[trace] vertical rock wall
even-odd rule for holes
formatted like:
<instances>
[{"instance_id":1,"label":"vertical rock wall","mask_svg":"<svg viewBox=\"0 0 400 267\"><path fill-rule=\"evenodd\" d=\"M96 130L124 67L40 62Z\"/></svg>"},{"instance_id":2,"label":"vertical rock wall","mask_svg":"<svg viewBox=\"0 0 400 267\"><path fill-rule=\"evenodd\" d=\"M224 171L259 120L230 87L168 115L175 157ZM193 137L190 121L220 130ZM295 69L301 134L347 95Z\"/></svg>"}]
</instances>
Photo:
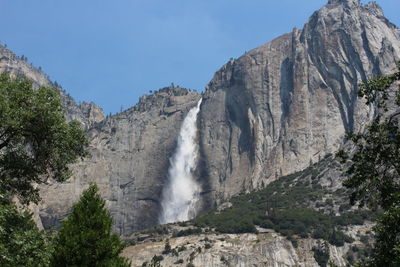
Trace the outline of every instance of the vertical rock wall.
<instances>
[{"instance_id":1,"label":"vertical rock wall","mask_svg":"<svg viewBox=\"0 0 400 267\"><path fill-rule=\"evenodd\" d=\"M277 177L303 169L328 153L336 152L346 131L360 131L374 113L373 107L367 108L357 96L358 83L377 74L393 72L400 57L400 31L384 17L381 8L375 3L363 5L356 0L335 0L330 2L312 15L302 30L294 29L292 33L286 34L245 54L236 60L231 60L216 73L207 88L200 116L201 146L206 199L208 204L223 201L239 192L261 187Z\"/></svg>"}]
</instances>

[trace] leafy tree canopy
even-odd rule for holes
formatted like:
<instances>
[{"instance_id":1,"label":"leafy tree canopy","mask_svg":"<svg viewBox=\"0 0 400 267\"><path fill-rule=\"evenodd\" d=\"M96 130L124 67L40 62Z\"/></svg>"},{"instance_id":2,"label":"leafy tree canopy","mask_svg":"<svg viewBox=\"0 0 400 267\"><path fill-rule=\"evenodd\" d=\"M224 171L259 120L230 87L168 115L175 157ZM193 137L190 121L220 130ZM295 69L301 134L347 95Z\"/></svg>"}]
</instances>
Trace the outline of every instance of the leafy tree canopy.
<instances>
[{"instance_id":1,"label":"leafy tree canopy","mask_svg":"<svg viewBox=\"0 0 400 267\"><path fill-rule=\"evenodd\" d=\"M342 150L338 152L338 156L342 159L342 163L348 164L347 174L348 178L343 184L351 190L351 204L359 203L360 206L367 205L372 209L380 207L385 211L374 229L376 236L376 241L371 261L368 266L400 266L400 149L400 84L400 62L397 72L375 78L361 84L360 97L365 97L368 104L375 104L379 110L372 122L362 133L350 133L348 137L355 147L346 151Z\"/></svg>"},{"instance_id":2,"label":"leafy tree canopy","mask_svg":"<svg viewBox=\"0 0 400 267\"><path fill-rule=\"evenodd\" d=\"M80 157L87 156L86 148L88 143L77 121L66 122L64 112L59 93L56 89L43 87L35 90L31 81L26 78L20 77L12 78L8 73L1 73L0 79L0 193L8 192L18 196L23 203L36 202L40 199L37 191L31 184L40 183L51 177L60 182L72 175L67 165L75 162Z\"/></svg>"},{"instance_id":3,"label":"leafy tree canopy","mask_svg":"<svg viewBox=\"0 0 400 267\"><path fill-rule=\"evenodd\" d=\"M54 247L54 252L52 260L52 266L60 267L65 266L130 266L126 259L119 256L125 245L120 241L118 234L111 234L112 218L109 212L105 207L105 202L98 193L98 187L92 184L88 189L83 192L79 202L73 205L72 212L70 216L64 221L60 231L55 239Z\"/></svg>"}]
</instances>

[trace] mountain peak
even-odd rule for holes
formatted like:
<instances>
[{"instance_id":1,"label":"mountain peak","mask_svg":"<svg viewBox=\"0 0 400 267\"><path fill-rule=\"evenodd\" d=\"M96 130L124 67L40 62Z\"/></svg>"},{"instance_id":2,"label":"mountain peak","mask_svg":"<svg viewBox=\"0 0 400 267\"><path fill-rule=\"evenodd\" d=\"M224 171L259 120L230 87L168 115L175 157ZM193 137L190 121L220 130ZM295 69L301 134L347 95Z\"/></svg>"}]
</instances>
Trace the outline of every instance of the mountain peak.
<instances>
[{"instance_id":1,"label":"mountain peak","mask_svg":"<svg viewBox=\"0 0 400 267\"><path fill-rule=\"evenodd\" d=\"M368 4L361 4L360 0L328 0L328 5L336 6L341 5L343 5L353 7L361 6L368 10L377 16L382 17L384 16L382 8L379 5L376 1L372 1L367 3Z\"/></svg>"},{"instance_id":2,"label":"mountain peak","mask_svg":"<svg viewBox=\"0 0 400 267\"><path fill-rule=\"evenodd\" d=\"M358 0L329 0L328 3L329 4L354 4L359 5L360 3L360 1Z\"/></svg>"},{"instance_id":3,"label":"mountain peak","mask_svg":"<svg viewBox=\"0 0 400 267\"><path fill-rule=\"evenodd\" d=\"M377 2L373 1L363 6L366 8L366 9L373 13L377 16L379 16L383 17L384 15L384 13L382 9Z\"/></svg>"}]
</instances>

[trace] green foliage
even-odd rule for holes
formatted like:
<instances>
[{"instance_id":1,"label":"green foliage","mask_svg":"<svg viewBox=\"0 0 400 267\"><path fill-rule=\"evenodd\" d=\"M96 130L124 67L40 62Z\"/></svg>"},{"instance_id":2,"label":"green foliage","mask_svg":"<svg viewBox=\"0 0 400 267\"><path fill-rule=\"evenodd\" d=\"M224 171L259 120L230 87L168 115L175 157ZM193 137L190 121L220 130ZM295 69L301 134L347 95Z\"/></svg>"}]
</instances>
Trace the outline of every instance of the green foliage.
<instances>
[{"instance_id":1,"label":"green foliage","mask_svg":"<svg viewBox=\"0 0 400 267\"><path fill-rule=\"evenodd\" d=\"M174 264L180 264L184 263L184 260L182 259L177 260Z\"/></svg>"},{"instance_id":2,"label":"green foliage","mask_svg":"<svg viewBox=\"0 0 400 267\"><path fill-rule=\"evenodd\" d=\"M181 230L176 233L173 234L174 237L178 237L192 235L199 234L203 231L202 230L201 228L188 228L190 229Z\"/></svg>"},{"instance_id":3,"label":"green foliage","mask_svg":"<svg viewBox=\"0 0 400 267\"><path fill-rule=\"evenodd\" d=\"M172 249L171 248L171 244L170 246L168 239L164 247L164 250L162 252L163 255L167 255L167 254L171 253Z\"/></svg>"},{"instance_id":4,"label":"green foliage","mask_svg":"<svg viewBox=\"0 0 400 267\"><path fill-rule=\"evenodd\" d=\"M350 250L348 251L344 257L348 262L351 266L366 266L370 260L372 250L369 242L366 246L362 245L361 247L356 246L352 246Z\"/></svg>"},{"instance_id":5,"label":"green foliage","mask_svg":"<svg viewBox=\"0 0 400 267\"><path fill-rule=\"evenodd\" d=\"M28 267L35 266L48 266L50 261L51 247L44 232L37 229L36 223L32 220L32 215L26 211L21 212L17 210L17 208L14 203L7 202L9 203L1 203L0 208L0 265L5 267L24 266Z\"/></svg>"},{"instance_id":6,"label":"green foliage","mask_svg":"<svg viewBox=\"0 0 400 267\"><path fill-rule=\"evenodd\" d=\"M119 256L125 245L120 241L118 234L111 234L112 218L109 212L105 207L105 202L98 193L98 189L96 185L91 185L88 189L83 192L79 202L73 205L72 212L70 216L63 222L61 229L55 239L54 246L54 251L52 259L52 266L129 266L127 260Z\"/></svg>"},{"instance_id":7,"label":"green foliage","mask_svg":"<svg viewBox=\"0 0 400 267\"><path fill-rule=\"evenodd\" d=\"M187 250L185 249L187 248L183 245L179 247L178 247L177 251L179 252Z\"/></svg>"},{"instance_id":8,"label":"green foliage","mask_svg":"<svg viewBox=\"0 0 400 267\"><path fill-rule=\"evenodd\" d=\"M298 248L298 240L293 238L288 239L290 240L294 248Z\"/></svg>"},{"instance_id":9,"label":"green foliage","mask_svg":"<svg viewBox=\"0 0 400 267\"><path fill-rule=\"evenodd\" d=\"M373 259L371 263L372 266L400 266L400 226L399 228L400 220L400 202L398 199L393 205L384 212L383 216L380 217L377 224L374 228L374 232L376 233L376 241L372 256Z\"/></svg>"},{"instance_id":10,"label":"green foliage","mask_svg":"<svg viewBox=\"0 0 400 267\"><path fill-rule=\"evenodd\" d=\"M355 153L350 154L343 150L339 151L337 155L342 161L342 163L349 162L350 166L347 171L349 178L345 181L344 185L352 190L351 199L353 203L360 200L360 205L368 204L368 206L374 208L380 206L387 210L395 201L395 195L400 189L399 177L400 175L400 139L399 122L398 118L400 111L388 112L387 103L390 93L389 89L391 85L400 80L400 62L399 64L399 71L389 75L384 75L363 83L361 85L359 96L367 98L367 103L375 103L382 108L382 113L376 116L373 121L366 129L364 133L349 133L348 137L354 145ZM396 96L396 105L400 107L400 85L399 88L393 92Z\"/></svg>"},{"instance_id":11,"label":"green foliage","mask_svg":"<svg viewBox=\"0 0 400 267\"><path fill-rule=\"evenodd\" d=\"M380 112L363 133L350 133L348 137L355 147L348 151L340 150L337 155L341 159L343 164L348 164L347 174L348 178L343 184L352 191L350 198L353 205L358 202L360 206L366 205L373 209L381 206L384 212L374 229L376 236L376 242L372 252L372 259L364 265L371 266L400 266L400 260L400 188L400 131L399 118L400 114L398 110L400 106L400 87L398 83L400 79L400 62L397 72L372 79L361 84L360 97L365 97L367 104L373 103L380 108ZM394 99L394 103L389 103L389 98ZM396 106L389 111L389 106Z\"/></svg>"},{"instance_id":12,"label":"green foliage","mask_svg":"<svg viewBox=\"0 0 400 267\"><path fill-rule=\"evenodd\" d=\"M43 87L35 90L31 81L25 78L12 78L4 72L0 77L0 192L7 192L19 196L20 200L25 203L32 201L37 202L40 198L37 190L33 187L31 183L40 183L52 176L59 181L63 181L71 175L68 165L75 162L80 157L88 155L85 149L88 143L76 120L69 123L65 121L64 113L58 89Z\"/></svg>"},{"instance_id":13,"label":"green foliage","mask_svg":"<svg viewBox=\"0 0 400 267\"><path fill-rule=\"evenodd\" d=\"M156 256L158 255L154 255L150 263L148 265L147 262L145 266L152 267L159 267L161 266L160 262L164 259L162 255Z\"/></svg>"},{"instance_id":14,"label":"green foliage","mask_svg":"<svg viewBox=\"0 0 400 267\"><path fill-rule=\"evenodd\" d=\"M223 264L227 265L228 264L228 260L226 259L224 255L222 255L220 256L220 260Z\"/></svg>"},{"instance_id":15,"label":"green foliage","mask_svg":"<svg viewBox=\"0 0 400 267\"><path fill-rule=\"evenodd\" d=\"M163 225L158 225L160 226L156 226L143 231L142 232L142 233L146 234L150 234L167 235L169 232L168 227L167 227Z\"/></svg>"},{"instance_id":16,"label":"green foliage","mask_svg":"<svg viewBox=\"0 0 400 267\"><path fill-rule=\"evenodd\" d=\"M363 211L352 212L344 210L341 216L337 216L311 208L313 203L319 202L325 210L332 208L334 200L322 201L323 197L328 193L332 194L337 198L341 197L342 191L333 192L329 192L323 189L318 183L317 177L319 173L319 169L324 168L330 164L334 164L332 158L325 158L320 162L300 172L283 177L268 185L265 189L255 192L238 196L231 199L232 206L220 212L211 212L203 216L197 217L194 221L195 225L201 227L209 227L214 228L217 232L228 233L243 233L247 232L256 233L256 225L266 228L272 229L284 235L290 239L294 236L301 237L311 237L324 239L335 245L341 246L346 242L352 242L352 239L343 233L339 227L350 225L361 224L367 219L372 217L371 212ZM308 183L310 179L314 179L315 183Z\"/></svg>"},{"instance_id":17,"label":"green foliage","mask_svg":"<svg viewBox=\"0 0 400 267\"><path fill-rule=\"evenodd\" d=\"M329 256L330 258L329 248L327 243L323 243L325 244L321 244L317 247L315 247L311 250L313 250L315 260L316 260L319 265L319 266L324 267L328 266Z\"/></svg>"}]
</instances>

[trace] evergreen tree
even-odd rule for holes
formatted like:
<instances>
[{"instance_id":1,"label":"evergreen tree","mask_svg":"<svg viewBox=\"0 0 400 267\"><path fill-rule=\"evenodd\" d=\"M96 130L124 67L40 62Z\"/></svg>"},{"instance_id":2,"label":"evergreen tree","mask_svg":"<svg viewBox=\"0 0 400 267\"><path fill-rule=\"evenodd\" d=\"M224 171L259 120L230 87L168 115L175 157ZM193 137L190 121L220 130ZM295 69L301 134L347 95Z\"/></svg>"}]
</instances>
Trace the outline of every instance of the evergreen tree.
<instances>
[{"instance_id":1,"label":"evergreen tree","mask_svg":"<svg viewBox=\"0 0 400 267\"><path fill-rule=\"evenodd\" d=\"M51 253L51 248L50 243L47 239L46 234L42 231L38 229L35 223L32 219L32 215L26 211L20 212L15 205L6 198L0 197L0 266L9 267L22 266L27 267L48 266L50 261Z\"/></svg>"},{"instance_id":2,"label":"evergreen tree","mask_svg":"<svg viewBox=\"0 0 400 267\"><path fill-rule=\"evenodd\" d=\"M400 78L400 62L397 72L372 79L362 84L359 93L359 97L365 97L367 105L373 103L380 109L378 114L364 132L356 134L352 133L348 135L355 147L348 151L340 150L337 155L342 159L342 163L348 163L347 175L348 179L343 183L346 187L352 190L351 199L352 204L357 203L361 206L366 205L373 209L382 208L384 213L374 228L376 239L371 259L366 265L371 266L400 266L400 149L400 88L399 84ZM394 103L388 102L390 98Z\"/></svg>"},{"instance_id":3,"label":"evergreen tree","mask_svg":"<svg viewBox=\"0 0 400 267\"><path fill-rule=\"evenodd\" d=\"M63 266L103 266L107 267L120 266L129 266L128 262L125 258L118 256L124 247L124 245L117 234L111 234L112 218L109 212L105 207L105 202L98 192L98 187L92 184L88 189L83 192L79 202L73 205L71 214L63 223L60 231L55 239L54 246L54 251L52 259L52 266L62 267Z\"/></svg>"}]
</instances>

